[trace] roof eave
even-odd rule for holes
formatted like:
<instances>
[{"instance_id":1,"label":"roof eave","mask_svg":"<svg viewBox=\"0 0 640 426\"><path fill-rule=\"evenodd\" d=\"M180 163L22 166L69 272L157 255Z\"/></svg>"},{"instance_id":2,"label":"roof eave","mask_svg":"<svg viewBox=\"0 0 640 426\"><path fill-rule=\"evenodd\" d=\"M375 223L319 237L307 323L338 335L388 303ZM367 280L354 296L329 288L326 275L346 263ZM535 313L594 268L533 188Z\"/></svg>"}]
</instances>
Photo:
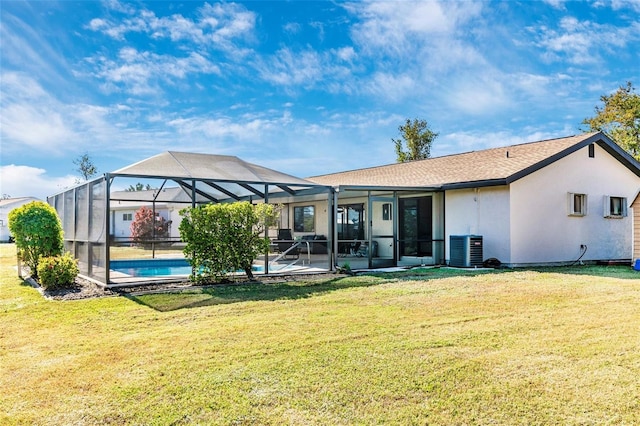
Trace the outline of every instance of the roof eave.
<instances>
[{"instance_id":1,"label":"roof eave","mask_svg":"<svg viewBox=\"0 0 640 426\"><path fill-rule=\"evenodd\" d=\"M590 136L562 151L526 168L519 171L506 178L506 183L509 184L541 169L591 144L596 143L617 159L638 176L640 176L640 164L601 131Z\"/></svg>"},{"instance_id":2,"label":"roof eave","mask_svg":"<svg viewBox=\"0 0 640 426\"><path fill-rule=\"evenodd\" d=\"M442 187L438 185L434 186L433 185L427 186L391 186L361 185L337 185L333 187L339 192L348 191L438 191L442 190Z\"/></svg>"},{"instance_id":3,"label":"roof eave","mask_svg":"<svg viewBox=\"0 0 640 426\"><path fill-rule=\"evenodd\" d=\"M451 183L443 185L442 188L446 190L464 189L485 187L496 186L503 186L508 184L506 178L501 178L497 179L490 179L477 181L461 182Z\"/></svg>"}]
</instances>

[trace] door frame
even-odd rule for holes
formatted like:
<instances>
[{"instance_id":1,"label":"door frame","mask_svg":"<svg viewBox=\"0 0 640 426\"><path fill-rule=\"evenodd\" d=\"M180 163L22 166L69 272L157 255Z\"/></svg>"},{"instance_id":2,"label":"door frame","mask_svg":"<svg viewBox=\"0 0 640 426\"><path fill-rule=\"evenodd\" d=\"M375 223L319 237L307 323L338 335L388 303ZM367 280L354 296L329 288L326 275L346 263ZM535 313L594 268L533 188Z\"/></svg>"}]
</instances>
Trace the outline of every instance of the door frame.
<instances>
[{"instance_id":1,"label":"door frame","mask_svg":"<svg viewBox=\"0 0 640 426\"><path fill-rule=\"evenodd\" d=\"M397 196L394 191L393 196L369 196L368 199L368 206L367 206L369 214L368 221L368 242L370 249L368 252L368 260L369 268L388 266L397 266L398 256L397 234L398 230L397 221L398 216L397 201ZM373 226L374 222L374 214L373 205L378 202L383 203L390 203L391 207L392 235L374 235L374 230ZM390 264L386 264L387 262L378 261L379 265L374 265L373 246L374 238L381 239L391 239L391 246L392 256ZM381 250L379 246L377 250Z\"/></svg>"}]
</instances>

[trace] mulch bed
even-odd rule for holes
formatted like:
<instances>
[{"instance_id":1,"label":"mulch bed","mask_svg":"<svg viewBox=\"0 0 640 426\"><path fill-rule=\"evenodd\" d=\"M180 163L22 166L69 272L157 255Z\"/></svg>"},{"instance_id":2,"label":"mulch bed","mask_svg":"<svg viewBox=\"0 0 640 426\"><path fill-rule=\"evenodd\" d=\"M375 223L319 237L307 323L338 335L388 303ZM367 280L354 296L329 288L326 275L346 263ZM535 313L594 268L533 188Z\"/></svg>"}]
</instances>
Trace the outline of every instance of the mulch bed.
<instances>
[{"instance_id":1,"label":"mulch bed","mask_svg":"<svg viewBox=\"0 0 640 426\"><path fill-rule=\"evenodd\" d=\"M98 285L92 281L77 277L74 284L68 287L49 290L43 289L35 279L28 277L24 280L37 289L45 298L53 300L77 300L101 297L109 297L127 295L176 291L186 290L185 289L202 287L204 286L187 280L166 283L147 283L140 285L134 285L125 287L111 288L106 288ZM301 280L308 281L316 279L330 279L333 277L344 277L344 275L329 272L314 274L262 276L255 277L255 281L239 281L211 284L207 284L207 286L255 284L257 282L265 284L270 284Z\"/></svg>"}]
</instances>

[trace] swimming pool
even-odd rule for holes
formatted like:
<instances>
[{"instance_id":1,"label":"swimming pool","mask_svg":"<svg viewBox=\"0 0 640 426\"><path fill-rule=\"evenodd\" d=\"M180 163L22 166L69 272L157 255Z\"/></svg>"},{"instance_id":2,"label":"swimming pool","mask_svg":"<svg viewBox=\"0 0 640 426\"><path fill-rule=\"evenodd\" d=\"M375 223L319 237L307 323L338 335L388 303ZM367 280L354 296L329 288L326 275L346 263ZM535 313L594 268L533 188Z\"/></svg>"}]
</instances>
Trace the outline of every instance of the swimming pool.
<instances>
[{"instance_id":1,"label":"swimming pool","mask_svg":"<svg viewBox=\"0 0 640 426\"><path fill-rule=\"evenodd\" d=\"M111 260L110 265L111 270L133 277L170 277L187 276L192 273L192 268L186 259L148 259L144 260ZM251 269L255 272L262 272L264 268L260 265L254 265Z\"/></svg>"}]
</instances>

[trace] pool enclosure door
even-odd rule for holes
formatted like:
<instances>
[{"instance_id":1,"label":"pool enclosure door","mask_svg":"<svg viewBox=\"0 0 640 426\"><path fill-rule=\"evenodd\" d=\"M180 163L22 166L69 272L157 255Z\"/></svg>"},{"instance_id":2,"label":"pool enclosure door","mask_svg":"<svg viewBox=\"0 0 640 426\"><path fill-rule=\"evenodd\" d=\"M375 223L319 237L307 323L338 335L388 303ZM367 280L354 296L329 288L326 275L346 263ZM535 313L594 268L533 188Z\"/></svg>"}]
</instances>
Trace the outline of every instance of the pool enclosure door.
<instances>
[{"instance_id":1,"label":"pool enclosure door","mask_svg":"<svg viewBox=\"0 0 640 426\"><path fill-rule=\"evenodd\" d=\"M369 210L370 214L369 227L369 248L368 252L369 258L369 268L376 268L396 266L396 225L395 227L397 211L395 199L388 197L371 197L369 200Z\"/></svg>"}]
</instances>

